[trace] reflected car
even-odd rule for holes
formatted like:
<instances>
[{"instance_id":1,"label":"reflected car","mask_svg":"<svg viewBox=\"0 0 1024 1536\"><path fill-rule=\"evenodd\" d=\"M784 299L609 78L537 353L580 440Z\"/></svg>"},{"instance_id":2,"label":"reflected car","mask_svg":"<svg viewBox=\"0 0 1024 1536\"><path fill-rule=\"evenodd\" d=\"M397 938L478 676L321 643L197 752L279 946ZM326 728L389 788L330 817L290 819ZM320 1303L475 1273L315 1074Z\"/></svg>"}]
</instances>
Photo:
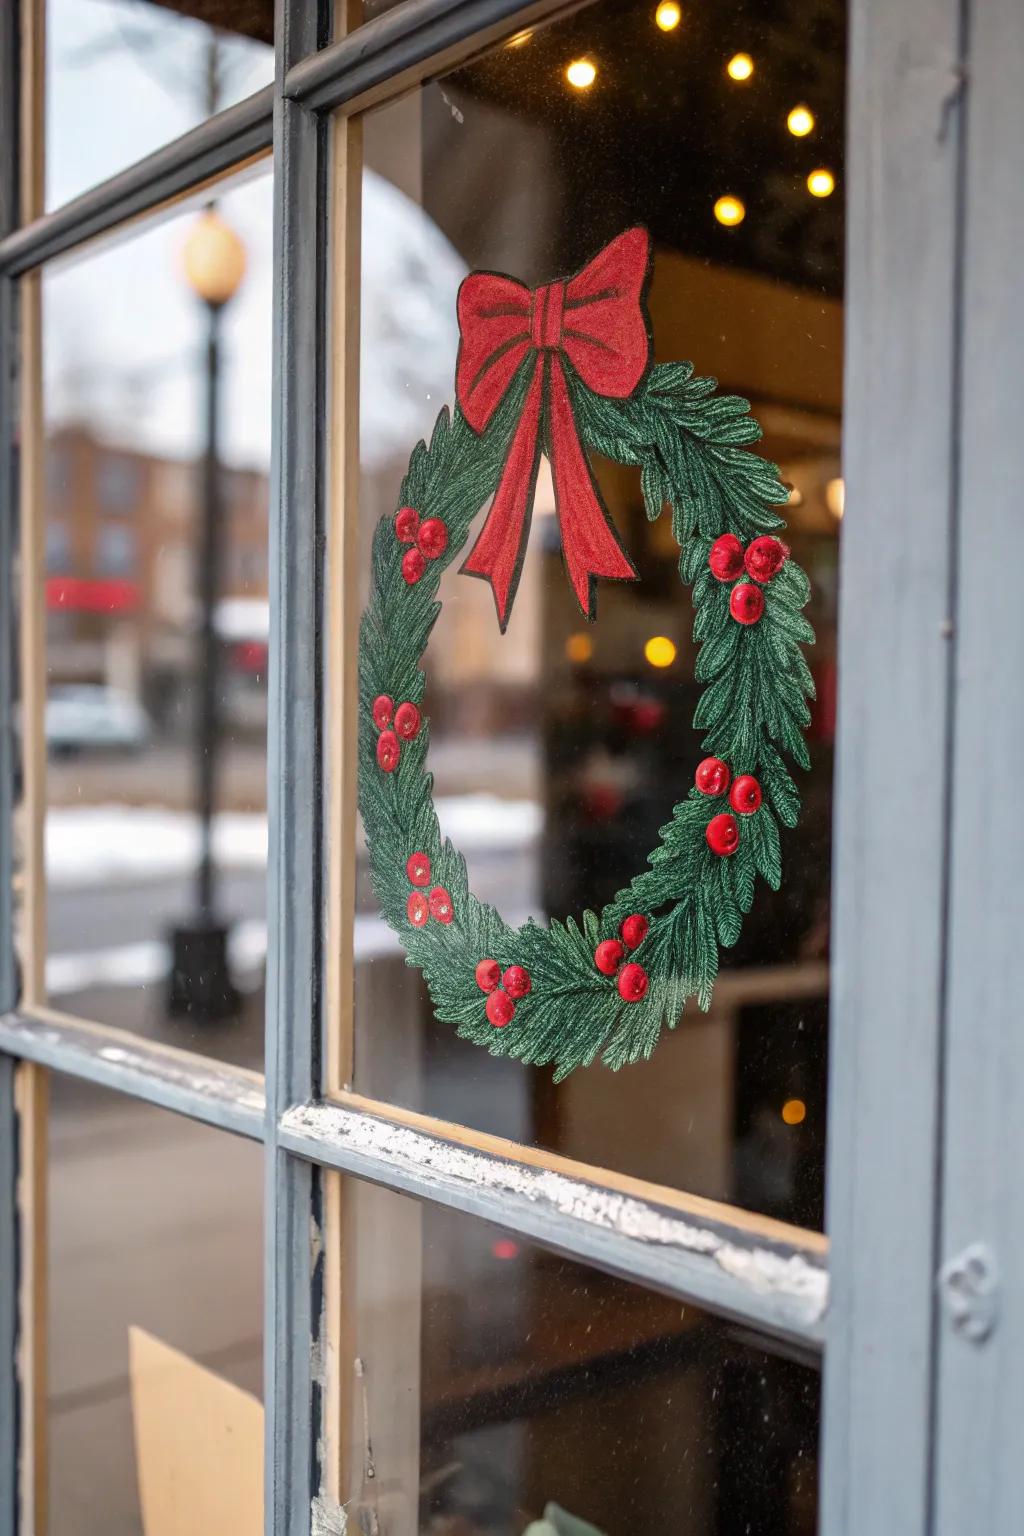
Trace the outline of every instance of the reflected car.
<instances>
[{"instance_id":1,"label":"reflected car","mask_svg":"<svg viewBox=\"0 0 1024 1536\"><path fill-rule=\"evenodd\" d=\"M47 750L55 756L67 756L84 751L105 749L129 753L140 752L150 740L151 723L145 708L129 695L100 685L76 685L53 688L47 696L44 727Z\"/></svg>"}]
</instances>

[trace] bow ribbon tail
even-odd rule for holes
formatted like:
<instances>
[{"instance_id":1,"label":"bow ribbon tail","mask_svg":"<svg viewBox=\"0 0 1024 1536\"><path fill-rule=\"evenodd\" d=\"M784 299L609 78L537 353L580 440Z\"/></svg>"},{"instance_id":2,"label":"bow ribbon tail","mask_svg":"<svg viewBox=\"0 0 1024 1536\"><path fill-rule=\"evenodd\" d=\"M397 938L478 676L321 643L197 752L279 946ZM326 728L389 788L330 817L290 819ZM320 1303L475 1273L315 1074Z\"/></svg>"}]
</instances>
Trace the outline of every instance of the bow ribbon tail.
<instances>
[{"instance_id":1,"label":"bow ribbon tail","mask_svg":"<svg viewBox=\"0 0 1024 1536\"><path fill-rule=\"evenodd\" d=\"M637 571L625 551L608 514L600 500L578 433L560 357L555 357L551 371L549 405L550 458L556 506L561 532L564 563L582 613L593 620L592 582L595 577L623 580L637 580Z\"/></svg>"},{"instance_id":2,"label":"bow ribbon tail","mask_svg":"<svg viewBox=\"0 0 1024 1536\"><path fill-rule=\"evenodd\" d=\"M481 577L489 582L493 591L500 629L505 632L521 574L532 514L533 500L540 459L540 426L543 398L544 360L539 355L488 516L470 554L461 568L462 573Z\"/></svg>"}]
</instances>

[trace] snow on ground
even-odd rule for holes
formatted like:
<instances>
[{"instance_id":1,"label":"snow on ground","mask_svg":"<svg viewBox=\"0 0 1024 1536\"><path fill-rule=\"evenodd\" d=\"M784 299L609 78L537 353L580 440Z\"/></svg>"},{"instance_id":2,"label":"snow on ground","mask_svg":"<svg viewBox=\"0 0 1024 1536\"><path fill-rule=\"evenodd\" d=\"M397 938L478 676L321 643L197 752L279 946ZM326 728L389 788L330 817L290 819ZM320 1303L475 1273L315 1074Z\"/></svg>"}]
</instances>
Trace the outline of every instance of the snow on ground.
<instances>
[{"instance_id":1,"label":"snow on ground","mask_svg":"<svg viewBox=\"0 0 1024 1536\"><path fill-rule=\"evenodd\" d=\"M186 875L194 869L199 855L199 824L196 816L159 808L111 806L53 808L46 817L46 876L51 887L70 889L120 882L126 883ZM442 831L463 849L513 848L531 844L540 833L541 807L530 800L505 801L486 793L437 798L436 804ZM267 822L264 814L225 812L214 817L213 840L215 861L224 869L263 869L267 859Z\"/></svg>"}]
</instances>

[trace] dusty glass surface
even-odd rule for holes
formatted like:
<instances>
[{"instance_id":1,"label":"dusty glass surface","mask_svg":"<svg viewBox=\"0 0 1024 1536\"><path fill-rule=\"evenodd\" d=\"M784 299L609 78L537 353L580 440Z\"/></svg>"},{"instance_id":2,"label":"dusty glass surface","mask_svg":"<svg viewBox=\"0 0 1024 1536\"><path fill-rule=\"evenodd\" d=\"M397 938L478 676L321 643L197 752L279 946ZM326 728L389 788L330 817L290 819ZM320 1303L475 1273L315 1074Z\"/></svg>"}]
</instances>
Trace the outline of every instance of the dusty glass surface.
<instances>
[{"instance_id":1,"label":"dusty glass surface","mask_svg":"<svg viewBox=\"0 0 1024 1536\"><path fill-rule=\"evenodd\" d=\"M364 120L360 572L365 597L371 532L378 517L394 511L409 451L453 394L458 283L472 268L506 272L531 285L576 271L618 232L640 221L654 238L651 311L656 360L685 359L749 402L765 433L759 446L792 488L786 539L810 577L817 644L809 655L818 693L809 734L812 771L797 774L804 805L800 828L783 835L783 888L776 896L764 884L719 977L710 1014L690 1005L649 1061L612 1072L594 1065L554 1087L550 1072L491 1057L433 1019L426 990L382 920L363 864L356 926L355 1085L361 1091L583 1159L816 1226L822 1222L837 550L843 504L839 457L841 409L844 8L823 0L809 26L805 6L682 7L680 24L663 29L653 6L607 0L516 39ZM703 755L691 722L697 700L690 597L679 581L668 516L646 522L637 474L602 462L596 472L617 527L642 577L638 583L598 582L597 624L582 622L563 570L550 484L543 467L523 575L507 635L499 635L490 589L448 567L439 589L444 606L425 656L431 758L440 821L467 857L473 890L510 920L570 915L601 904L638 872ZM594 69L588 86L573 86L567 72L583 59Z\"/></svg>"},{"instance_id":2,"label":"dusty glass surface","mask_svg":"<svg viewBox=\"0 0 1024 1536\"><path fill-rule=\"evenodd\" d=\"M174 5L137 0L46 0L46 209L57 207L159 148L209 117L273 81L273 0L185 0Z\"/></svg>"},{"instance_id":3,"label":"dusty glass surface","mask_svg":"<svg viewBox=\"0 0 1024 1536\"><path fill-rule=\"evenodd\" d=\"M196 1531L215 1529L206 1522L218 1476L227 1486L241 1517L261 1495L262 1285L262 1151L254 1144L57 1073L50 1078L47 1428L49 1447L49 1529L73 1536L157 1536L191 1513Z\"/></svg>"},{"instance_id":4,"label":"dusty glass surface","mask_svg":"<svg viewBox=\"0 0 1024 1536\"><path fill-rule=\"evenodd\" d=\"M341 1384L353 1396L340 1495L357 1530L386 1530L390 1536L713 1536L812 1536L816 1524L819 1375L758 1339L699 1310L572 1263L469 1217L377 1189L349 1185L346 1190L355 1226L343 1283L353 1301L354 1350L360 1373Z\"/></svg>"},{"instance_id":5,"label":"dusty glass surface","mask_svg":"<svg viewBox=\"0 0 1024 1536\"><path fill-rule=\"evenodd\" d=\"M262 1063L262 977L265 958L267 538L270 421L271 179L265 162L249 179L224 182L214 192L215 209L192 207L53 267L43 275L45 569L38 598L45 611L47 784L45 825L47 921L46 991L51 1005L251 1066ZM242 275L234 295L215 312L186 278L186 252L203 293L212 293L209 272ZM212 459L208 461L211 368L218 393ZM212 771L211 816L203 817L205 772ZM203 877L204 828L209 830L209 878ZM199 935L181 966L177 962L189 933ZM213 712L202 684L212 678Z\"/></svg>"}]
</instances>

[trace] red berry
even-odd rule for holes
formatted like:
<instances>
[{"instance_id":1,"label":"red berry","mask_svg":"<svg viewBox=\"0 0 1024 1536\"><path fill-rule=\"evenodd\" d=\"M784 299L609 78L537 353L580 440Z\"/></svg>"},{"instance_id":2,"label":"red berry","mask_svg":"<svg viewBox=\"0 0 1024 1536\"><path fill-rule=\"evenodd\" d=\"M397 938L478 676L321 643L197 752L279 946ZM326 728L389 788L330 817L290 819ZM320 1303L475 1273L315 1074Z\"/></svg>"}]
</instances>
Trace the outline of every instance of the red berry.
<instances>
[{"instance_id":1,"label":"red berry","mask_svg":"<svg viewBox=\"0 0 1024 1536\"><path fill-rule=\"evenodd\" d=\"M401 564L403 578L409 586L415 584L421 579L426 567L425 558L418 548L414 547L407 550L403 556Z\"/></svg>"},{"instance_id":2,"label":"red berry","mask_svg":"<svg viewBox=\"0 0 1024 1536\"><path fill-rule=\"evenodd\" d=\"M446 888L438 886L431 891L429 897L429 907L430 915L443 924L450 924L453 920L454 914L451 895Z\"/></svg>"},{"instance_id":3,"label":"red berry","mask_svg":"<svg viewBox=\"0 0 1024 1536\"><path fill-rule=\"evenodd\" d=\"M742 544L736 536L727 532L715 540L709 552L708 563L713 575L721 582L734 581L744 570L744 553Z\"/></svg>"},{"instance_id":4,"label":"red berry","mask_svg":"<svg viewBox=\"0 0 1024 1536\"><path fill-rule=\"evenodd\" d=\"M594 953L594 962L598 971L607 976L614 975L625 953L623 944L615 939L607 939L598 944Z\"/></svg>"},{"instance_id":5,"label":"red berry","mask_svg":"<svg viewBox=\"0 0 1024 1536\"><path fill-rule=\"evenodd\" d=\"M409 922L415 927L422 927L427 923L430 913L427 899L420 891L412 891L407 900L407 914Z\"/></svg>"},{"instance_id":6,"label":"red berry","mask_svg":"<svg viewBox=\"0 0 1024 1536\"><path fill-rule=\"evenodd\" d=\"M515 1003L504 991L496 990L488 996L485 1007L486 1016L491 1024L497 1028L503 1028L511 1022L515 1011Z\"/></svg>"},{"instance_id":7,"label":"red berry","mask_svg":"<svg viewBox=\"0 0 1024 1536\"><path fill-rule=\"evenodd\" d=\"M729 786L731 774L728 765L721 759L714 757L708 757L701 762L696 771L695 784L700 792L709 796L718 796L724 793Z\"/></svg>"},{"instance_id":8,"label":"red berry","mask_svg":"<svg viewBox=\"0 0 1024 1536\"><path fill-rule=\"evenodd\" d=\"M627 916L620 926L621 936L627 948L631 950L639 946L647 935L650 926L647 917L638 913Z\"/></svg>"},{"instance_id":9,"label":"red berry","mask_svg":"<svg viewBox=\"0 0 1024 1536\"><path fill-rule=\"evenodd\" d=\"M640 1001L644 996L649 986L649 978L643 967L637 963L631 962L624 966L618 976L617 985L619 993L623 1000L631 1003Z\"/></svg>"},{"instance_id":10,"label":"red berry","mask_svg":"<svg viewBox=\"0 0 1024 1536\"><path fill-rule=\"evenodd\" d=\"M394 703L391 697L385 694L381 694L374 701L372 707L372 716L375 724L380 731L391 725L394 709Z\"/></svg>"},{"instance_id":11,"label":"red berry","mask_svg":"<svg viewBox=\"0 0 1024 1536\"><path fill-rule=\"evenodd\" d=\"M418 512L410 506L404 506L396 514L394 524L396 536L400 542L411 544L415 542L420 528L420 520Z\"/></svg>"},{"instance_id":12,"label":"red berry","mask_svg":"<svg viewBox=\"0 0 1024 1536\"><path fill-rule=\"evenodd\" d=\"M722 813L711 819L706 830L706 841L713 852L720 856L728 856L735 852L739 844L739 829L735 817L728 813Z\"/></svg>"},{"instance_id":13,"label":"red berry","mask_svg":"<svg viewBox=\"0 0 1024 1536\"><path fill-rule=\"evenodd\" d=\"M421 714L417 706L407 700L398 706L395 716L394 727L399 737L405 740L412 740L417 736L421 725Z\"/></svg>"},{"instance_id":14,"label":"red berry","mask_svg":"<svg viewBox=\"0 0 1024 1536\"><path fill-rule=\"evenodd\" d=\"M750 775L741 775L735 780L730 793L730 804L737 813L749 815L757 811L762 804L762 792L758 780Z\"/></svg>"},{"instance_id":15,"label":"red berry","mask_svg":"<svg viewBox=\"0 0 1024 1536\"><path fill-rule=\"evenodd\" d=\"M764 596L759 588L749 583L743 583L733 589L730 598L730 612L736 621L745 625L752 625L761 618L764 608Z\"/></svg>"},{"instance_id":16,"label":"red berry","mask_svg":"<svg viewBox=\"0 0 1024 1536\"><path fill-rule=\"evenodd\" d=\"M527 995L531 991L532 983L529 973L524 967L514 965L506 969L502 978L502 986L507 994L513 999L517 999Z\"/></svg>"},{"instance_id":17,"label":"red berry","mask_svg":"<svg viewBox=\"0 0 1024 1536\"><path fill-rule=\"evenodd\" d=\"M428 856L422 852L413 852L406 861L406 872L409 879L412 884L419 887L425 887L430 883L431 875L431 862Z\"/></svg>"},{"instance_id":18,"label":"red berry","mask_svg":"<svg viewBox=\"0 0 1024 1536\"><path fill-rule=\"evenodd\" d=\"M748 546L745 556L745 565L747 573L758 582L769 583L781 568L788 555L788 548L778 539L771 536L759 536Z\"/></svg>"},{"instance_id":19,"label":"red berry","mask_svg":"<svg viewBox=\"0 0 1024 1536\"><path fill-rule=\"evenodd\" d=\"M437 518L430 518L423 523L419 530L417 541L418 548L427 560L435 560L445 553L448 542L448 531L444 522Z\"/></svg>"},{"instance_id":20,"label":"red berry","mask_svg":"<svg viewBox=\"0 0 1024 1536\"><path fill-rule=\"evenodd\" d=\"M400 744L398 738L392 730L385 730L378 738L376 748L377 761L380 768L387 773L393 772L399 766L400 752Z\"/></svg>"},{"instance_id":21,"label":"red berry","mask_svg":"<svg viewBox=\"0 0 1024 1536\"><path fill-rule=\"evenodd\" d=\"M478 986L484 993L493 993L499 984L501 976L500 966L495 959L485 958L478 963L475 969L475 978Z\"/></svg>"}]
</instances>

